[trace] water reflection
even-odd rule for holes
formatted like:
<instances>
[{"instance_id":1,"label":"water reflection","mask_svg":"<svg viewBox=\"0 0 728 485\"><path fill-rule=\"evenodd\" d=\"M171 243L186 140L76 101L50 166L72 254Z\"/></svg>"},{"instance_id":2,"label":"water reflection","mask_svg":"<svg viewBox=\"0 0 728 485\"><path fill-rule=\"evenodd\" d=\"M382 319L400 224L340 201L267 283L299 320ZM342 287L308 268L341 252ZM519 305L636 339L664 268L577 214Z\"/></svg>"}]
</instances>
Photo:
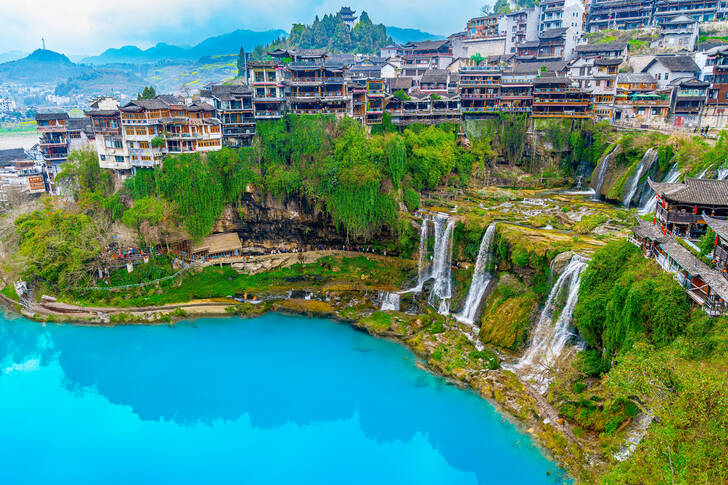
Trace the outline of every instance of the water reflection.
<instances>
[{"instance_id":1,"label":"water reflection","mask_svg":"<svg viewBox=\"0 0 728 485\"><path fill-rule=\"evenodd\" d=\"M64 374L63 386L74 392L93 390L113 404L128 406L144 421L171 421L187 428L202 423L211 428L246 417L254 428L266 430L282 429L292 423L298 426L356 420L364 436L379 443L408 443L423 435L452 468L476 474L480 483L491 482L495 472L497 483L517 483L525 477L547 484L546 470L557 471L533 447L529 437L520 434L484 401L415 368L412 355L398 345L378 340L327 321L270 315L256 320L210 319L181 324L175 327L127 327L103 328L35 325L25 321L0 323L0 362L21 363L35 358L44 366L57 359Z\"/></svg>"}]
</instances>

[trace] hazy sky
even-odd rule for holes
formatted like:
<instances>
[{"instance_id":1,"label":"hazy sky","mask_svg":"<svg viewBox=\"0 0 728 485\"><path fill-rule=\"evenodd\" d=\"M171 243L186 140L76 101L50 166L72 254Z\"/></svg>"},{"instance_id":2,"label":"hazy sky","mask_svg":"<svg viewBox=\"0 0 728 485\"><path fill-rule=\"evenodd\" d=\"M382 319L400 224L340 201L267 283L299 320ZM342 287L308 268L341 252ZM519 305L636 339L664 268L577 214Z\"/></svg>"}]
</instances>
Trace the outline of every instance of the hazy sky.
<instances>
[{"instance_id":1,"label":"hazy sky","mask_svg":"<svg viewBox=\"0 0 728 485\"><path fill-rule=\"evenodd\" d=\"M292 22L310 23L314 16L336 11L342 6L342 0L0 0L0 14L2 21L0 32L0 52L16 50L31 51L40 46L41 37L45 37L47 48L70 54L97 54L108 48L131 44L148 47L158 42L192 45L209 36L228 32L239 28L256 30L281 29L289 32ZM365 9L375 23L420 29L437 34L448 34L463 30L467 19L478 14L481 6L492 0L422 0L414 1L368 0L356 1L344 0L353 8L360 12Z\"/></svg>"}]
</instances>

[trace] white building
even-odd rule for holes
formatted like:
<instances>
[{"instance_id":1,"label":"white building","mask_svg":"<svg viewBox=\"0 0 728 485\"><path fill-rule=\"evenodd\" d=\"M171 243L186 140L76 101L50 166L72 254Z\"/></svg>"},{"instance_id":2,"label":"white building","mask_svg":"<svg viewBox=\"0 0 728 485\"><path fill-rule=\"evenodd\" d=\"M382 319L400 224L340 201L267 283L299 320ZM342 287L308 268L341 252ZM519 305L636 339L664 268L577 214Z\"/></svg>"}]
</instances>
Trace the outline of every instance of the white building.
<instances>
[{"instance_id":1,"label":"white building","mask_svg":"<svg viewBox=\"0 0 728 485\"><path fill-rule=\"evenodd\" d=\"M516 54L516 46L524 42L533 42L538 40L540 8L536 7L515 11L504 15L501 20L501 30L506 34L505 45L505 54Z\"/></svg>"}]
</instances>

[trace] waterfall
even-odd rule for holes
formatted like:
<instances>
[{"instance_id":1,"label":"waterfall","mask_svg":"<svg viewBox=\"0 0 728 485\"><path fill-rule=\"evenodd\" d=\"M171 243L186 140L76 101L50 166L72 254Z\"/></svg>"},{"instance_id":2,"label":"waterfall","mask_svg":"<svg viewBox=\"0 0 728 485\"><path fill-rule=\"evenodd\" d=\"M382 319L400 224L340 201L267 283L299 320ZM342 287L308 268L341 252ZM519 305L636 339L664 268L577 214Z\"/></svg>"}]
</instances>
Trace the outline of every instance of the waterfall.
<instances>
[{"instance_id":1,"label":"waterfall","mask_svg":"<svg viewBox=\"0 0 728 485\"><path fill-rule=\"evenodd\" d=\"M581 274L587 266L588 260L575 254L556 282L549 295L546 304L532 333L529 346L515 368L525 380L535 381L537 390L541 393L545 392L551 379L547 374L549 370L557 361L571 339L575 337L570 328L573 314L578 298L578 293ZM554 323L554 313L557 303L566 297L562 310Z\"/></svg>"},{"instance_id":2,"label":"waterfall","mask_svg":"<svg viewBox=\"0 0 728 485\"><path fill-rule=\"evenodd\" d=\"M709 167L705 169L699 174L698 174L696 178L699 179L704 179L707 172L710 168L711 167Z\"/></svg>"},{"instance_id":3,"label":"waterfall","mask_svg":"<svg viewBox=\"0 0 728 485\"><path fill-rule=\"evenodd\" d=\"M420 234L420 239L418 253L418 278L416 287L410 291L417 293L421 292L424 284L428 277L428 272L426 256L427 252L428 224L432 217L426 214L423 218Z\"/></svg>"},{"instance_id":4,"label":"waterfall","mask_svg":"<svg viewBox=\"0 0 728 485\"><path fill-rule=\"evenodd\" d=\"M657 200L654 191L650 189L651 196L646 202L639 210L638 212L640 215L644 215L652 213L655 209L657 204ZM679 168L677 164L675 164L666 175L662 181L664 183L675 183L679 178L681 174Z\"/></svg>"},{"instance_id":5,"label":"waterfall","mask_svg":"<svg viewBox=\"0 0 728 485\"><path fill-rule=\"evenodd\" d=\"M645 153L638 165L634 174L629 183L627 194L623 201L623 205L629 209L632 200L638 189L642 175L657 159L657 150L653 148L649 148Z\"/></svg>"},{"instance_id":6,"label":"waterfall","mask_svg":"<svg viewBox=\"0 0 728 485\"><path fill-rule=\"evenodd\" d=\"M717 180L726 180L724 179L728 178L728 168L723 168L725 169L719 169L717 172Z\"/></svg>"},{"instance_id":7,"label":"waterfall","mask_svg":"<svg viewBox=\"0 0 728 485\"><path fill-rule=\"evenodd\" d=\"M605 156L603 160L601 165L599 166L599 170L597 174L596 184L594 186L595 194L594 196L595 200L599 200L601 191L604 181L604 180L610 160L613 154L616 149L616 146L610 153Z\"/></svg>"},{"instance_id":8,"label":"waterfall","mask_svg":"<svg viewBox=\"0 0 728 485\"><path fill-rule=\"evenodd\" d=\"M454 316L459 321L471 325L474 323L483 296L493 277L488 268L492 259L491 245L494 238L496 223L491 223L486 230L481 242L471 282L462 312Z\"/></svg>"},{"instance_id":9,"label":"waterfall","mask_svg":"<svg viewBox=\"0 0 728 485\"><path fill-rule=\"evenodd\" d=\"M400 294L381 291L379 297L381 304L381 311L400 311Z\"/></svg>"},{"instance_id":10,"label":"waterfall","mask_svg":"<svg viewBox=\"0 0 728 485\"><path fill-rule=\"evenodd\" d=\"M434 225L435 239L433 253L433 263L429 278L434 279L434 284L429 296L429 303L434 306L438 303L438 312L444 315L449 314L449 301L452 295L451 281L452 235L456 221L444 214L437 214L434 219Z\"/></svg>"}]
</instances>

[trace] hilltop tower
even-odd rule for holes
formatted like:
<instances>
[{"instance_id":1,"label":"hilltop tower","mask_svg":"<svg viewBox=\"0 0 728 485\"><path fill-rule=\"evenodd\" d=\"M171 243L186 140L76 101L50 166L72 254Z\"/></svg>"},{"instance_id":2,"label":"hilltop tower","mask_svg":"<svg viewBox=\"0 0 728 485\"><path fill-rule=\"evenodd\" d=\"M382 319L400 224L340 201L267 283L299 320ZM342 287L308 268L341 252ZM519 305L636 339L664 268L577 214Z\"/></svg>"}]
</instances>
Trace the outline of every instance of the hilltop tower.
<instances>
[{"instance_id":1,"label":"hilltop tower","mask_svg":"<svg viewBox=\"0 0 728 485\"><path fill-rule=\"evenodd\" d=\"M358 17L355 10L353 10L349 7L342 7L339 13L343 20L345 24L350 30L353 29L357 22Z\"/></svg>"}]
</instances>

